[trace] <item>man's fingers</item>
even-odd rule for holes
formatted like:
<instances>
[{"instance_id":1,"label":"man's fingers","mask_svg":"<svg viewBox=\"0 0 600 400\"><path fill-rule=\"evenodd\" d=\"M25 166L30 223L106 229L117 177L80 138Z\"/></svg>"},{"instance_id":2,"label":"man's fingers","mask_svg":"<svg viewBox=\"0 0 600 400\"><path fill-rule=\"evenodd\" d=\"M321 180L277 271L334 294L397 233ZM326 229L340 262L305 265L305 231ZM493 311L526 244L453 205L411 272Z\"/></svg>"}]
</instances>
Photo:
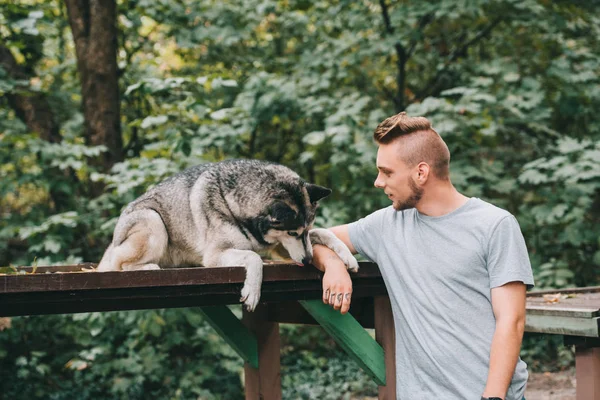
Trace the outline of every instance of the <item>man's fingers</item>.
<instances>
[{"instance_id":1,"label":"man's fingers","mask_svg":"<svg viewBox=\"0 0 600 400\"><path fill-rule=\"evenodd\" d=\"M351 293L344 293L342 302L340 310L341 313L343 314L347 313L350 307L351 299Z\"/></svg>"},{"instance_id":2,"label":"man's fingers","mask_svg":"<svg viewBox=\"0 0 600 400\"><path fill-rule=\"evenodd\" d=\"M323 300L324 304L329 304L330 290L329 288L325 289L324 287L323 294Z\"/></svg>"},{"instance_id":3,"label":"man's fingers","mask_svg":"<svg viewBox=\"0 0 600 400\"><path fill-rule=\"evenodd\" d=\"M336 293L333 297L332 295L333 300L333 303L331 303L334 309L339 310L340 308L342 303L343 293Z\"/></svg>"},{"instance_id":4,"label":"man's fingers","mask_svg":"<svg viewBox=\"0 0 600 400\"><path fill-rule=\"evenodd\" d=\"M329 301L329 305L334 306L336 299L337 295L338 294L334 292L336 291L332 291L330 294Z\"/></svg>"}]
</instances>

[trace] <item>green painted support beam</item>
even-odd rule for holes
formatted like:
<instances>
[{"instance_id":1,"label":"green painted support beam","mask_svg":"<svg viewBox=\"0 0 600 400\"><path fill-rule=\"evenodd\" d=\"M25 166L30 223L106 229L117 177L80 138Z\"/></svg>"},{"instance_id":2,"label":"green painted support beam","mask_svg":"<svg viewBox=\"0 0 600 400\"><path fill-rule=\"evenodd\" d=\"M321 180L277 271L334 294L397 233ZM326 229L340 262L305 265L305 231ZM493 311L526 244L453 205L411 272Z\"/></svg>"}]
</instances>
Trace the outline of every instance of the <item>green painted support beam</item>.
<instances>
[{"instance_id":1,"label":"green painted support beam","mask_svg":"<svg viewBox=\"0 0 600 400\"><path fill-rule=\"evenodd\" d=\"M384 352L382 348L359 323L356 319L349 314L342 314L329 306L324 304L321 300L304 300L299 302L311 315L334 339L342 348L379 386L386 386Z\"/></svg>"},{"instance_id":2,"label":"green painted support beam","mask_svg":"<svg viewBox=\"0 0 600 400\"><path fill-rule=\"evenodd\" d=\"M249 331L227 306L223 305L219 306L207 306L199 307L208 322L231 347L241 356L244 361L248 363L254 368L258 368L258 346L256 337Z\"/></svg>"}]
</instances>

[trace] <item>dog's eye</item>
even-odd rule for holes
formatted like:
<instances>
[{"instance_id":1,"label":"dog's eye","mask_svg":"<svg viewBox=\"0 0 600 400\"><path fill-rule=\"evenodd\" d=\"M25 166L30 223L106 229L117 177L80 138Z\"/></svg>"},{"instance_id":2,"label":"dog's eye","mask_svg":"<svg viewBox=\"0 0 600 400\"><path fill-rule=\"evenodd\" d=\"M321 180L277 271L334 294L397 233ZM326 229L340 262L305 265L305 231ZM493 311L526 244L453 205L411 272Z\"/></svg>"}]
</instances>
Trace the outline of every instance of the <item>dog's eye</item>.
<instances>
[{"instance_id":1,"label":"dog's eye","mask_svg":"<svg viewBox=\"0 0 600 400\"><path fill-rule=\"evenodd\" d=\"M293 237L297 237L298 235L298 233L294 231L290 231L289 233L288 231L288 235L292 236Z\"/></svg>"}]
</instances>

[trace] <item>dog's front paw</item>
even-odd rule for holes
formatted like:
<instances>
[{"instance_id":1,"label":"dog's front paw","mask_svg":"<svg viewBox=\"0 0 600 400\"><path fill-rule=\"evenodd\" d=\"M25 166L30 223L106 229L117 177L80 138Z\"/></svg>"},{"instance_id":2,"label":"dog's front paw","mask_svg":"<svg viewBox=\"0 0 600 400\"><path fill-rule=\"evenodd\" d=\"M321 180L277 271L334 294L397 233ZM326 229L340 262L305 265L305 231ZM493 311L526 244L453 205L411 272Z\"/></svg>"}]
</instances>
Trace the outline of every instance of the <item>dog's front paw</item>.
<instances>
[{"instance_id":1,"label":"dog's front paw","mask_svg":"<svg viewBox=\"0 0 600 400\"><path fill-rule=\"evenodd\" d=\"M346 245L329 230L320 228L315 228L310 231L310 237L312 245L318 244L323 245L331 249L338 255L349 271L353 272L357 272L359 268L357 261Z\"/></svg>"},{"instance_id":2,"label":"dog's front paw","mask_svg":"<svg viewBox=\"0 0 600 400\"><path fill-rule=\"evenodd\" d=\"M348 249L344 246L340 246L335 249L337 254L346 266L349 271L354 273L358 272L359 267L358 263L356 259Z\"/></svg>"},{"instance_id":3,"label":"dog's front paw","mask_svg":"<svg viewBox=\"0 0 600 400\"><path fill-rule=\"evenodd\" d=\"M256 288L246 283L242 289L240 301L244 303L248 311L254 311L259 302L260 298L260 287Z\"/></svg>"},{"instance_id":4,"label":"dog's front paw","mask_svg":"<svg viewBox=\"0 0 600 400\"><path fill-rule=\"evenodd\" d=\"M350 253L349 257L347 260L343 260L349 271L354 273L358 272L359 268L358 262L354 256Z\"/></svg>"}]
</instances>

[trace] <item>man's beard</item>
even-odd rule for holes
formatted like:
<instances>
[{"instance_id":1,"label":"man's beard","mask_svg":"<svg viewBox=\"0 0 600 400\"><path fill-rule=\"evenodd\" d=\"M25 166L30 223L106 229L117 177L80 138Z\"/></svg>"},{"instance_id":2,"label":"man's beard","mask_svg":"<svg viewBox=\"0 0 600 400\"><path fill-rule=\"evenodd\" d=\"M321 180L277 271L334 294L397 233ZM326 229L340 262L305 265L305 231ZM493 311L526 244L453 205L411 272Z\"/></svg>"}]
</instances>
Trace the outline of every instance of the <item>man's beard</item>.
<instances>
[{"instance_id":1,"label":"man's beard","mask_svg":"<svg viewBox=\"0 0 600 400\"><path fill-rule=\"evenodd\" d=\"M402 201L393 201L393 206L396 211L400 211L412 208L415 208L417 204L423 195L423 188L420 188L412 178L408 178L408 183L411 190L411 194L406 200Z\"/></svg>"}]
</instances>

